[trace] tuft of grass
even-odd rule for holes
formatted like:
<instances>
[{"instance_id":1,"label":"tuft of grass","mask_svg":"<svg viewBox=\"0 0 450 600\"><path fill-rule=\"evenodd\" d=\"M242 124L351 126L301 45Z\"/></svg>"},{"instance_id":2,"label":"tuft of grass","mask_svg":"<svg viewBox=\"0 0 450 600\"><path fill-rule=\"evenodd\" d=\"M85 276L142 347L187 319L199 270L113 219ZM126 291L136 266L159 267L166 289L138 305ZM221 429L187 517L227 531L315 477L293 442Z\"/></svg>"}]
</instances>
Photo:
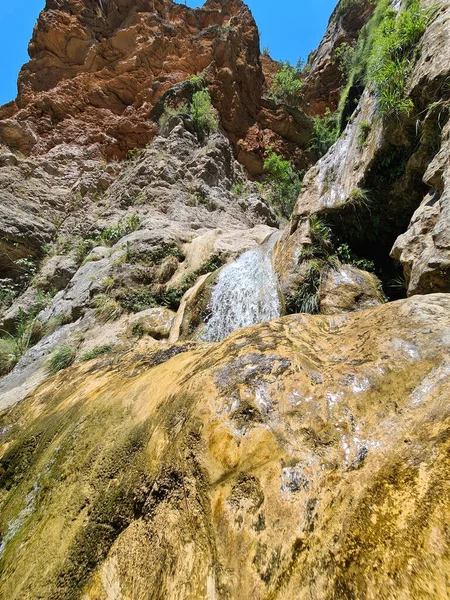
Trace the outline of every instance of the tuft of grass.
<instances>
[{"instance_id":1,"label":"tuft of grass","mask_svg":"<svg viewBox=\"0 0 450 600\"><path fill-rule=\"evenodd\" d=\"M365 146L366 146L368 138L372 129L372 125L368 122L360 122L358 128L358 145L361 149Z\"/></svg>"},{"instance_id":2,"label":"tuft of grass","mask_svg":"<svg viewBox=\"0 0 450 600\"><path fill-rule=\"evenodd\" d=\"M0 376L3 376L7 374L12 370L19 359L19 356L17 352L17 347L13 338L0 338Z\"/></svg>"},{"instance_id":3,"label":"tuft of grass","mask_svg":"<svg viewBox=\"0 0 450 600\"><path fill-rule=\"evenodd\" d=\"M352 207L357 208L363 207L370 210L370 205L371 203L369 195L369 191L361 188L354 188L351 192L347 201L347 205L351 205Z\"/></svg>"},{"instance_id":4,"label":"tuft of grass","mask_svg":"<svg viewBox=\"0 0 450 600\"><path fill-rule=\"evenodd\" d=\"M318 314L320 309L320 299L319 295L323 266L319 261L311 261L307 275L297 289L293 296L287 299L286 306L288 314L304 313L313 314Z\"/></svg>"},{"instance_id":5,"label":"tuft of grass","mask_svg":"<svg viewBox=\"0 0 450 600\"><path fill-rule=\"evenodd\" d=\"M95 309L95 315L97 319L101 322L105 323L114 321L118 319L122 313L122 308L120 304L115 300L104 294L100 294L95 297L93 301L93 305Z\"/></svg>"},{"instance_id":6,"label":"tuft of grass","mask_svg":"<svg viewBox=\"0 0 450 600\"><path fill-rule=\"evenodd\" d=\"M46 368L49 375L53 375L62 370L67 368L72 365L75 359L76 353L76 349L69 345L65 345L56 349L52 354L47 362Z\"/></svg>"},{"instance_id":7,"label":"tuft of grass","mask_svg":"<svg viewBox=\"0 0 450 600\"><path fill-rule=\"evenodd\" d=\"M112 352L113 349L111 345L101 345L94 348L90 351L83 354L80 359L81 362L85 362L96 358Z\"/></svg>"}]
</instances>

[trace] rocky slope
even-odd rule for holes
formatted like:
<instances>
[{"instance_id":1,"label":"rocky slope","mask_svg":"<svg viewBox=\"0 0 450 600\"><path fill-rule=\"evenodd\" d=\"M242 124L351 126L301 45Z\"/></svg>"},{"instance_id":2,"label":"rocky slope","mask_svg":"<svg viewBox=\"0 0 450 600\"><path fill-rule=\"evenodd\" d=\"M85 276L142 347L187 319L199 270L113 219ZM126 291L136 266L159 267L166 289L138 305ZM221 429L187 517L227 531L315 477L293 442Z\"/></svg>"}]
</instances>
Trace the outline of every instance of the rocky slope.
<instances>
[{"instance_id":1,"label":"rocky slope","mask_svg":"<svg viewBox=\"0 0 450 600\"><path fill-rule=\"evenodd\" d=\"M47 0L30 43L30 62L21 70L18 100L0 109L0 548L0 597L13 600L238 599L284 600L443 600L450 597L449 478L450 284L449 197L450 113L448 0L399 3L340 0L321 46L310 58L303 86L303 111L266 97L277 66L268 56L260 56L258 32L250 11L240 0L208 1L195 11L170 0ZM399 110L382 113L382 99L367 69L361 77L374 35L388 18L400 24L408 10L416 10L402 36L423 26L410 49ZM289 223L281 215L276 193L292 193L298 179L279 162L290 180L255 183L269 144L302 169L324 154L308 171ZM192 112L193 94L208 89L215 108L206 127ZM356 56L346 73L337 59L343 46ZM338 140L326 151L317 151L317 136L323 135ZM339 106L335 116L313 121L311 117Z\"/></svg>"},{"instance_id":2,"label":"rocky slope","mask_svg":"<svg viewBox=\"0 0 450 600\"><path fill-rule=\"evenodd\" d=\"M6 599L79 598L95 600L131 598L210 599L333 599L434 600L448 598L450 491L449 481L450 299L446 294L413 298L372 310L339 317L292 316L237 332L219 345L176 346L151 352L145 345L111 359L98 359L52 378L25 401L1 417L2 468L0 473L2 516L1 593Z\"/></svg>"}]
</instances>

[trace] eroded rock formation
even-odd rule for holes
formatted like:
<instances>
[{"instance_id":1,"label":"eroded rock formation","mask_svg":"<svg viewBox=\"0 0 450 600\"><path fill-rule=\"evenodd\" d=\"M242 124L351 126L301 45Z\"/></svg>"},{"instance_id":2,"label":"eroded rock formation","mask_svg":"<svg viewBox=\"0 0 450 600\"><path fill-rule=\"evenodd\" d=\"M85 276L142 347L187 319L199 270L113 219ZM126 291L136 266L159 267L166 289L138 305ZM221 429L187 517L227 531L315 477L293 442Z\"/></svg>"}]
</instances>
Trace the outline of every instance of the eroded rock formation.
<instances>
[{"instance_id":1,"label":"eroded rock formation","mask_svg":"<svg viewBox=\"0 0 450 600\"><path fill-rule=\"evenodd\" d=\"M26 600L45 597L103 600L107 598L234 599L335 599L362 598L444 600L448 595L449 545L447 524L450 518L449 451L450 300L447 294L414 298L345 317L292 316L237 332L220 345L174 346L154 351L141 345L134 352L86 363L50 380L19 406L2 415L0 423L2 540L0 589L3 598Z\"/></svg>"},{"instance_id":2,"label":"eroded rock formation","mask_svg":"<svg viewBox=\"0 0 450 600\"><path fill-rule=\"evenodd\" d=\"M249 10L241 0L224 1L208 0L200 9L191 9L172 0L102 1L49 0L36 25L29 48L31 61L22 68L19 78L19 92L16 101L0 109L0 141L27 154L41 154L62 143L70 143L93 148L106 158L122 158L131 149L144 147L157 134L157 125L152 117L152 111L166 91L193 76L206 70L214 103L219 112L221 124L232 142L238 159L253 173L260 173L265 147L271 145L289 155L303 168L309 163L305 153L310 137L311 125L308 119L298 111L294 114L263 100L265 81L260 61L259 38L257 27Z\"/></svg>"}]
</instances>

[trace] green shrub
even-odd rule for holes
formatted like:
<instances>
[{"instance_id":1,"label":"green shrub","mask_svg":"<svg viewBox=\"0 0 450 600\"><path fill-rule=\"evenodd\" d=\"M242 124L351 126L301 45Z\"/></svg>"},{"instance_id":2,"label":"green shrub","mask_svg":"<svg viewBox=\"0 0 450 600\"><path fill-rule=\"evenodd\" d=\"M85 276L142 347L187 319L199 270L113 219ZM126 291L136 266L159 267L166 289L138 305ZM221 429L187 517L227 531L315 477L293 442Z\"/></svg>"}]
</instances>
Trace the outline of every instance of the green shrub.
<instances>
[{"instance_id":1,"label":"green shrub","mask_svg":"<svg viewBox=\"0 0 450 600\"><path fill-rule=\"evenodd\" d=\"M313 260L309 266L307 274L293 295L286 300L286 309L289 314L303 313L318 314L320 307L320 298L319 296L323 265Z\"/></svg>"},{"instance_id":2,"label":"green shrub","mask_svg":"<svg viewBox=\"0 0 450 600\"><path fill-rule=\"evenodd\" d=\"M94 348L90 351L83 354L80 359L81 362L85 362L96 358L103 355L110 353L113 349L111 345L102 345Z\"/></svg>"},{"instance_id":3,"label":"green shrub","mask_svg":"<svg viewBox=\"0 0 450 600\"><path fill-rule=\"evenodd\" d=\"M275 100L280 102L284 102L293 105L297 105L302 98L301 93L303 85L299 70L286 62L281 64L281 68L277 72L274 77L269 92L269 96Z\"/></svg>"},{"instance_id":4,"label":"green shrub","mask_svg":"<svg viewBox=\"0 0 450 600\"><path fill-rule=\"evenodd\" d=\"M62 370L72 365L75 359L76 354L76 350L73 346L65 345L56 349L52 354L47 362L46 368L48 374L53 375Z\"/></svg>"},{"instance_id":5,"label":"green shrub","mask_svg":"<svg viewBox=\"0 0 450 600\"><path fill-rule=\"evenodd\" d=\"M375 272L375 265L373 261L360 257L354 253L348 245L344 243L340 245L336 248L336 255L340 262L344 264L349 264L358 268L365 271L371 272Z\"/></svg>"},{"instance_id":6,"label":"green shrub","mask_svg":"<svg viewBox=\"0 0 450 600\"><path fill-rule=\"evenodd\" d=\"M219 124L216 112L212 104L210 95L207 90L200 90L193 95L190 110L191 116L196 126L202 133L207 134L218 130Z\"/></svg>"},{"instance_id":7,"label":"green shrub","mask_svg":"<svg viewBox=\"0 0 450 600\"><path fill-rule=\"evenodd\" d=\"M340 0L335 12L335 19L337 19L341 17L349 10L355 6L361 1L359 0Z\"/></svg>"},{"instance_id":8,"label":"green shrub","mask_svg":"<svg viewBox=\"0 0 450 600\"><path fill-rule=\"evenodd\" d=\"M142 289L138 290L131 290L121 295L119 299L121 307L130 312L135 313L141 312L154 307L157 305L154 297L148 289Z\"/></svg>"},{"instance_id":9,"label":"green shrub","mask_svg":"<svg viewBox=\"0 0 450 600\"><path fill-rule=\"evenodd\" d=\"M95 316L99 321L104 323L113 321L118 319L122 313L122 308L120 304L115 300L104 294L100 294L95 297L93 301L93 305L95 308Z\"/></svg>"},{"instance_id":10,"label":"green shrub","mask_svg":"<svg viewBox=\"0 0 450 600\"><path fill-rule=\"evenodd\" d=\"M109 246L112 246L125 236L135 231L139 228L141 221L140 217L136 214L133 214L125 219L121 220L115 225L107 227L96 239L100 244L102 242Z\"/></svg>"},{"instance_id":11,"label":"green shrub","mask_svg":"<svg viewBox=\"0 0 450 600\"><path fill-rule=\"evenodd\" d=\"M355 47L347 42L342 42L335 51L333 57L333 63L337 65L342 76L346 78L348 77L351 71L353 63L353 56L355 51Z\"/></svg>"},{"instance_id":12,"label":"green shrub","mask_svg":"<svg viewBox=\"0 0 450 600\"><path fill-rule=\"evenodd\" d=\"M270 147L267 147L268 155L264 163L264 170L266 174L267 192L269 201L282 216L288 218L291 216L293 208L300 192L302 182L301 177L292 167L289 161L285 160Z\"/></svg>"},{"instance_id":13,"label":"green shrub","mask_svg":"<svg viewBox=\"0 0 450 600\"><path fill-rule=\"evenodd\" d=\"M166 103L164 107L163 113L159 120L160 127L165 127L172 116L189 115L190 113L189 104L186 102L184 102L175 107L172 107Z\"/></svg>"},{"instance_id":14,"label":"green shrub","mask_svg":"<svg viewBox=\"0 0 450 600\"><path fill-rule=\"evenodd\" d=\"M315 151L319 158L325 155L329 149L337 140L339 136L339 129L337 121L337 113L332 113L328 107L322 117L315 117L313 124L313 133L310 145L310 148Z\"/></svg>"},{"instance_id":15,"label":"green shrub","mask_svg":"<svg viewBox=\"0 0 450 600\"><path fill-rule=\"evenodd\" d=\"M412 101L404 97L408 77L412 71L420 48L419 42L428 24L434 16L434 10L425 11L420 7L419 0L410 0L400 12L393 11L390 0L379 0L372 17L361 31L353 57L347 85L340 97L339 114L343 114L347 103L350 90L355 87L369 86L377 96L380 115L409 113L413 107ZM346 124L341 122L342 127Z\"/></svg>"}]
</instances>

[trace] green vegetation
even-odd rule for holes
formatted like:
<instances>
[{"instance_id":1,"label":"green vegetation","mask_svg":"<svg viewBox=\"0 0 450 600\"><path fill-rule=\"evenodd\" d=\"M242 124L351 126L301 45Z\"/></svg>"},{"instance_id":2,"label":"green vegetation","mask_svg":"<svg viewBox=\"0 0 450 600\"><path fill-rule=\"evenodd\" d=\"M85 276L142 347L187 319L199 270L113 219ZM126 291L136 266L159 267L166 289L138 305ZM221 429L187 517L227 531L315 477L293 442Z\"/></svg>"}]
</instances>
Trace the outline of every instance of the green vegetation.
<instances>
[{"instance_id":1,"label":"green vegetation","mask_svg":"<svg viewBox=\"0 0 450 600\"><path fill-rule=\"evenodd\" d=\"M358 144L360 148L363 148L366 144L372 128L371 124L367 122L360 122L358 128L359 128L358 135Z\"/></svg>"},{"instance_id":2,"label":"green vegetation","mask_svg":"<svg viewBox=\"0 0 450 600\"><path fill-rule=\"evenodd\" d=\"M362 88L367 85L377 96L380 115L398 115L410 113L413 108L413 102L405 97L405 90L408 77L412 71L420 48L419 42L432 16L432 12L426 12L420 7L419 0L409 0L403 10L397 12L392 9L390 0L379 0L372 18L361 31L356 49L352 54L351 66L348 71L347 85L342 95L339 110L340 119L348 117L353 108L347 106L351 89ZM341 3L340 10L347 2Z\"/></svg>"},{"instance_id":3,"label":"green vegetation","mask_svg":"<svg viewBox=\"0 0 450 600\"><path fill-rule=\"evenodd\" d=\"M81 362L85 362L99 357L112 352L112 345L101 345L94 348L90 351L83 354L80 359Z\"/></svg>"},{"instance_id":4,"label":"green vegetation","mask_svg":"<svg viewBox=\"0 0 450 600\"><path fill-rule=\"evenodd\" d=\"M45 293L37 289L35 302L32 310L28 314L20 307L16 323L12 332L4 330L0 330L0 377L11 371L23 355L33 346L41 340L44 336L52 331L53 322L49 321L45 326L37 318L38 313L45 307L53 296L54 292Z\"/></svg>"},{"instance_id":5,"label":"green vegetation","mask_svg":"<svg viewBox=\"0 0 450 600\"><path fill-rule=\"evenodd\" d=\"M105 294L98 294L93 300L93 305L95 308L95 315L97 319L101 322L105 323L114 321L118 319L122 313L122 308L120 304L114 299L110 297Z\"/></svg>"},{"instance_id":6,"label":"green vegetation","mask_svg":"<svg viewBox=\"0 0 450 600\"><path fill-rule=\"evenodd\" d=\"M305 270L300 284L293 294L286 298L286 307L288 314L300 312L314 314L319 313L320 303L319 293L322 279L330 269L338 269L340 264L348 264L365 271L374 272L376 267L373 262L355 254L347 244L340 241L333 233L331 228L326 221L316 215L311 215L310 220L310 232L311 244L302 247L302 257L305 262Z\"/></svg>"},{"instance_id":7,"label":"green vegetation","mask_svg":"<svg viewBox=\"0 0 450 600\"><path fill-rule=\"evenodd\" d=\"M120 295L119 302L121 307L129 312L136 313L144 311L157 305L156 301L149 289L140 289L138 290L132 290Z\"/></svg>"},{"instance_id":8,"label":"green vegetation","mask_svg":"<svg viewBox=\"0 0 450 600\"><path fill-rule=\"evenodd\" d=\"M303 82L301 78L301 69L294 67L287 62L283 62L274 77L269 92L269 97L279 102L282 102L293 105L297 105L302 98L301 93Z\"/></svg>"},{"instance_id":9,"label":"green vegetation","mask_svg":"<svg viewBox=\"0 0 450 600\"><path fill-rule=\"evenodd\" d=\"M132 214L132 215L120 221L115 225L110 226L104 229L103 231L94 241L110 246L114 245L121 239L127 235L135 231L139 228L141 221L140 217L136 214Z\"/></svg>"},{"instance_id":10,"label":"green vegetation","mask_svg":"<svg viewBox=\"0 0 450 600\"><path fill-rule=\"evenodd\" d=\"M65 345L56 349L51 355L47 363L47 372L49 375L53 375L62 370L72 365L75 359L76 353L76 349L69 345Z\"/></svg>"},{"instance_id":11,"label":"green vegetation","mask_svg":"<svg viewBox=\"0 0 450 600\"><path fill-rule=\"evenodd\" d=\"M320 304L320 300L319 296L322 273L322 265L316 261L312 261L308 266L308 271L302 282L297 289L293 296L289 297L286 302L286 309L289 314L301 313L316 314L319 312Z\"/></svg>"},{"instance_id":12,"label":"green vegetation","mask_svg":"<svg viewBox=\"0 0 450 600\"><path fill-rule=\"evenodd\" d=\"M425 13L421 8L418 0L412 0L407 7L398 14L390 9L386 9L384 17L374 34L373 49L368 64L367 76L369 84L374 90L378 98L380 114L395 114L408 113L414 107L411 99L405 99L404 95L407 79L413 68L419 50L418 43L426 29L427 21Z\"/></svg>"},{"instance_id":13,"label":"green vegetation","mask_svg":"<svg viewBox=\"0 0 450 600\"><path fill-rule=\"evenodd\" d=\"M281 215L286 218L290 217L301 188L302 178L292 167L288 160L283 160L281 156L274 152L272 148L267 147L268 155L264 163L264 169L266 173L267 191L268 200Z\"/></svg>"},{"instance_id":14,"label":"green vegetation","mask_svg":"<svg viewBox=\"0 0 450 600\"><path fill-rule=\"evenodd\" d=\"M93 237L85 238L78 238L71 242L61 240L59 251L66 253L73 252L75 258L78 264L82 264L93 248L100 245L111 246L115 245L123 237L137 230L141 223L141 219L137 214L133 214L113 225L107 227L99 234Z\"/></svg>"},{"instance_id":15,"label":"green vegetation","mask_svg":"<svg viewBox=\"0 0 450 600\"><path fill-rule=\"evenodd\" d=\"M314 118L313 130L313 134L310 146L311 149L315 151L319 158L325 155L329 149L337 140L339 136L339 129L337 121L337 113L332 113L328 107L323 116Z\"/></svg>"},{"instance_id":16,"label":"green vegetation","mask_svg":"<svg viewBox=\"0 0 450 600\"><path fill-rule=\"evenodd\" d=\"M204 134L208 134L217 130L219 125L217 115L212 105L210 94L207 90L200 90L193 95L190 109L192 118L196 127Z\"/></svg>"},{"instance_id":17,"label":"green vegetation","mask_svg":"<svg viewBox=\"0 0 450 600\"><path fill-rule=\"evenodd\" d=\"M353 62L353 58L355 50L355 47L347 42L344 42L335 50L333 58L333 63L338 65L339 70L344 78L348 78L352 68Z\"/></svg>"},{"instance_id":18,"label":"green vegetation","mask_svg":"<svg viewBox=\"0 0 450 600\"><path fill-rule=\"evenodd\" d=\"M184 295L195 283L199 277L215 271L223 265L223 261L218 255L213 255L200 269L184 277L179 288L169 287L162 296L158 298L159 303L175 311L178 310L181 300Z\"/></svg>"},{"instance_id":19,"label":"green vegetation","mask_svg":"<svg viewBox=\"0 0 450 600\"><path fill-rule=\"evenodd\" d=\"M18 259L13 262L11 269L15 274L14 279L5 279L0 282L0 311L8 308L16 297L25 290L36 273L37 267L34 261L29 257L27 258Z\"/></svg>"},{"instance_id":20,"label":"green vegetation","mask_svg":"<svg viewBox=\"0 0 450 600\"><path fill-rule=\"evenodd\" d=\"M190 115L197 130L203 136L218 130L219 124L217 113L214 108L208 90L201 89L194 93L190 103L185 102L173 107L166 104L164 108L164 112L159 121L161 126L166 126L170 117L181 115Z\"/></svg>"},{"instance_id":21,"label":"green vegetation","mask_svg":"<svg viewBox=\"0 0 450 600\"><path fill-rule=\"evenodd\" d=\"M358 4L360 0L340 0L340 1L336 9L335 15L335 19L337 19L341 17L349 10Z\"/></svg>"}]
</instances>

